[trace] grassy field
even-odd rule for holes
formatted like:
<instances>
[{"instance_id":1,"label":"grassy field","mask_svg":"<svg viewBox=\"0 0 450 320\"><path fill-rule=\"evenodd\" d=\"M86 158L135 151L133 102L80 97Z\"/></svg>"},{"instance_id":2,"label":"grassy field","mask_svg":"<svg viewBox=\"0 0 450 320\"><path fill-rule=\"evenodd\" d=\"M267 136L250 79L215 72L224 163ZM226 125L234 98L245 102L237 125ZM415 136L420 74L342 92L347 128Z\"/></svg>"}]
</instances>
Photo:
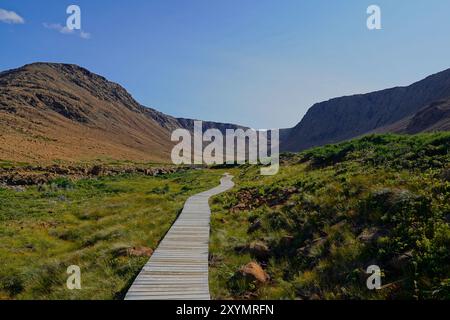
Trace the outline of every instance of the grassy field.
<instances>
[{"instance_id":1,"label":"grassy field","mask_svg":"<svg viewBox=\"0 0 450 320\"><path fill-rule=\"evenodd\" d=\"M237 186L233 191L213 199L210 281L211 292L214 298L235 299L450 299L450 133L410 136L380 135L314 149L299 154L285 155L279 175L263 178L256 167L246 167L234 178ZM271 278L264 284L250 277L237 277L242 266L252 261L258 262ZM382 290L371 291L366 288L366 267L377 264L382 270Z\"/></svg>"},{"instance_id":2,"label":"grassy field","mask_svg":"<svg viewBox=\"0 0 450 320\"><path fill-rule=\"evenodd\" d=\"M236 188L212 199L212 227L210 247L210 288L213 298L236 299L450 299L450 133L410 136L378 135L283 156L280 173L274 176L260 176L258 167L247 166L231 169L193 170L154 177L139 175L125 175L77 180L57 179L46 185L12 189L0 188L0 299L121 299L147 258L124 254L127 248L138 247L155 248L175 219L188 196L215 186L225 171L233 173ZM264 283L238 276L243 266L251 262L257 262L271 279ZM382 270L382 290L367 290L365 269L370 265L379 265ZM67 277L66 270L69 265L80 265L82 274L82 290L68 290L65 285Z\"/></svg>"},{"instance_id":3,"label":"grassy field","mask_svg":"<svg viewBox=\"0 0 450 320\"><path fill-rule=\"evenodd\" d=\"M120 299L146 261L147 257L134 257L123 253L130 247L144 247L155 248L175 219L188 196L218 185L222 170L191 170L189 171L154 177L136 175L125 175L92 179L86 179L73 182L66 179L58 179L46 185L30 187L24 190L0 188L0 299ZM68 290L65 285L67 277L66 270L69 265L77 265L81 267L82 290Z\"/></svg>"}]
</instances>

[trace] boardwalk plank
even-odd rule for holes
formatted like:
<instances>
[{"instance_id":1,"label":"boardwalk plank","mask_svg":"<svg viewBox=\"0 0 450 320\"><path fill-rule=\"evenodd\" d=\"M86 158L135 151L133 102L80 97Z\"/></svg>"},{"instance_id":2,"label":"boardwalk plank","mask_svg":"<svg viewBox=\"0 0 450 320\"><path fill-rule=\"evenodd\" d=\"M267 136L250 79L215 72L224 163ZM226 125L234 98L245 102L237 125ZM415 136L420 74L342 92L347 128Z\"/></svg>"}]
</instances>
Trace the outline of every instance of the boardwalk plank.
<instances>
[{"instance_id":1,"label":"boardwalk plank","mask_svg":"<svg viewBox=\"0 0 450 320\"><path fill-rule=\"evenodd\" d=\"M210 300L208 280L208 250L210 227L210 216L211 212L208 202L211 196L227 191L233 187L232 176L225 174L219 186L191 197L186 202L182 212L133 283L125 297L126 300L164 300L168 299L205 300Z\"/></svg>"}]
</instances>

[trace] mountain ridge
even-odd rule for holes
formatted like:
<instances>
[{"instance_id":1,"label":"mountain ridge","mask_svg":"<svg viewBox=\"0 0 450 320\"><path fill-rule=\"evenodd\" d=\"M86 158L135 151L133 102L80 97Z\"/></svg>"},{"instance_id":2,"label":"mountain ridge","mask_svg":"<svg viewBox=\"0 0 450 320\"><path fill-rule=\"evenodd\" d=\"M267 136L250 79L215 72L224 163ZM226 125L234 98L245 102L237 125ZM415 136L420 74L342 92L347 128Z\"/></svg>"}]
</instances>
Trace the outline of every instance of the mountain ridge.
<instances>
[{"instance_id":1,"label":"mountain ridge","mask_svg":"<svg viewBox=\"0 0 450 320\"><path fill-rule=\"evenodd\" d=\"M353 138L372 132L379 128L386 127L414 114L424 107L437 101L450 97L450 68L429 76L408 86L399 86L363 94L358 94L334 98L329 100L314 104L299 123L288 131L282 144L284 151L298 151L325 144L334 143Z\"/></svg>"},{"instance_id":2,"label":"mountain ridge","mask_svg":"<svg viewBox=\"0 0 450 320\"><path fill-rule=\"evenodd\" d=\"M69 64L39 62L26 65L22 67L0 72L0 159L33 162L58 160L69 161L105 159L168 162L173 144L170 140L171 131L177 128L185 128L189 129L194 120L172 117L154 109L145 107L139 103L120 85L77 65ZM232 128L242 127L237 125L205 121L203 127Z\"/></svg>"},{"instance_id":3,"label":"mountain ridge","mask_svg":"<svg viewBox=\"0 0 450 320\"><path fill-rule=\"evenodd\" d=\"M29 162L54 161L80 161L98 159L168 162L173 144L170 140L171 132L178 128L193 130L194 119L178 118L141 104L122 86L75 64L37 62L17 68L0 72L0 159ZM368 93L343 96L314 104L295 127L288 129L280 129L281 151L299 151L313 147L342 141L373 133L396 133L411 134L426 131L450 130L450 69L429 76L408 86L400 86ZM240 125L202 120L204 129L216 128L223 132L227 129L248 128Z\"/></svg>"}]
</instances>

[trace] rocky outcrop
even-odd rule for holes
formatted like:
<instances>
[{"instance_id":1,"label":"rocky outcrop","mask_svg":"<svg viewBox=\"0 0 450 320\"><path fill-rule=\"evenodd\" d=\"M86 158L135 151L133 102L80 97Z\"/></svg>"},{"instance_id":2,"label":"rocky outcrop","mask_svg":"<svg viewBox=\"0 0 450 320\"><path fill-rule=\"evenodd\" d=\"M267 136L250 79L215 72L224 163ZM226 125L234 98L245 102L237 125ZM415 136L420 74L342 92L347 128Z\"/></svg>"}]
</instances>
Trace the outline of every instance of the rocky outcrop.
<instances>
[{"instance_id":1,"label":"rocky outcrop","mask_svg":"<svg viewBox=\"0 0 450 320\"><path fill-rule=\"evenodd\" d=\"M290 197L292 195L298 192L298 189L295 187L289 187L281 188L282 187L273 190L263 191L254 188L243 188L238 191L237 195L238 203L232 207L232 211L236 211L251 210L259 207L263 205L267 205L271 207L279 205L285 203Z\"/></svg>"},{"instance_id":2,"label":"rocky outcrop","mask_svg":"<svg viewBox=\"0 0 450 320\"><path fill-rule=\"evenodd\" d=\"M49 183L53 180L63 177L72 179L76 179L103 176L110 176L124 174L141 174L149 176L157 176L177 172L188 168L171 166L163 167L155 167L149 168L137 166L130 166L126 167L120 166L95 165L91 166L59 166L53 165L48 167L42 166L31 166L7 168L0 168L0 184L8 186L22 186L39 185Z\"/></svg>"}]
</instances>

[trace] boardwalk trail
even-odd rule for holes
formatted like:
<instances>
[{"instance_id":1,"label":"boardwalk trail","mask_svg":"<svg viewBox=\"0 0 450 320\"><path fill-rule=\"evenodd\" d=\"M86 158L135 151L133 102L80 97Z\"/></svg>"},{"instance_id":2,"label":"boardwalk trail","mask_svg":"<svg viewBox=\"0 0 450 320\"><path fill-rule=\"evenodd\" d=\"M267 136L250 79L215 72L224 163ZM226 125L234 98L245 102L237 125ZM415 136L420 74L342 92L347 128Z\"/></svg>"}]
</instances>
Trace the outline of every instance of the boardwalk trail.
<instances>
[{"instance_id":1,"label":"boardwalk trail","mask_svg":"<svg viewBox=\"0 0 450 320\"><path fill-rule=\"evenodd\" d=\"M187 200L180 215L131 286L125 298L127 300L160 300L173 299L210 300L208 281L208 250L210 227L210 208L208 202L210 197L233 188L232 176L225 174L219 186L191 197Z\"/></svg>"}]
</instances>

